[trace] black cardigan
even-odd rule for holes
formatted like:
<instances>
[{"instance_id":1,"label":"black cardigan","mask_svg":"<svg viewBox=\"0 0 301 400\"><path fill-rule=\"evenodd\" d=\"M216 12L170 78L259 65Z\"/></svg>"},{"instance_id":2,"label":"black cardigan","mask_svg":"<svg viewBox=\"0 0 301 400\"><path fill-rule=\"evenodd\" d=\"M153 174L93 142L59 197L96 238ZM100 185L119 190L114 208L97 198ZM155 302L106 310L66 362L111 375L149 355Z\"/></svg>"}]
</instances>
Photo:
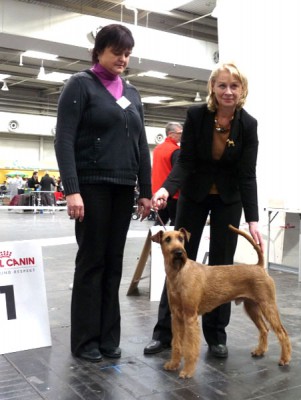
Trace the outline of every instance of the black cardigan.
<instances>
[{"instance_id":1,"label":"black cardigan","mask_svg":"<svg viewBox=\"0 0 301 400\"><path fill-rule=\"evenodd\" d=\"M64 188L65 194L80 193L80 183L97 184L106 182L110 183L134 186L138 183L141 197L151 198L151 167L149 149L145 132L143 111L139 93L134 87L123 80L123 94L130 102L130 106L123 108L117 104L116 100L91 71L87 70L73 75L66 84L59 99L55 144L55 151Z\"/></svg>"},{"instance_id":2,"label":"black cardigan","mask_svg":"<svg viewBox=\"0 0 301 400\"><path fill-rule=\"evenodd\" d=\"M212 149L214 125L214 113L209 111L206 105L189 107L183 130L180 155L176 164L171 173L163 185L172 196L179 187L184 195L197 202L202 201L208 194L213 183L215 183L222 200L227 204L242 201L246 222L258 221L258 205L257 196L256 165L258 148L257 121L243 109L236 112L232 122L230 136L224 152L220 160L213 160L212 155Z\"/></svg>"}]
</instances>

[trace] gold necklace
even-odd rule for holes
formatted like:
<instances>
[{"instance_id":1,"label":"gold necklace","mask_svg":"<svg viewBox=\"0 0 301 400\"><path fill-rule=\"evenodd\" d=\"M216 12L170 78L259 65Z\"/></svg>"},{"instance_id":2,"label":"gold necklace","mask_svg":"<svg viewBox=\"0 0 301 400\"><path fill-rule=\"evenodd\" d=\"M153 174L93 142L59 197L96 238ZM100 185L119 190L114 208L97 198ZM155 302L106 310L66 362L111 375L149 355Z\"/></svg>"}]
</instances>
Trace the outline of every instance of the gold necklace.
<instances>
[{"instance_id":1,"label":"gold necklace","mask_svg":"<svg viewBox=\"0 0 301 400\"><path fill-rule=\"evenodd\" d=\"M229 132L231 127L231 121L233 120L234 116L235 115L233 115L230 120L227 127L223 126L218 123L217 117L215 117L214 121L215 125L215 129L218 133L225 134Z\"/></svg>"}]
</instances>

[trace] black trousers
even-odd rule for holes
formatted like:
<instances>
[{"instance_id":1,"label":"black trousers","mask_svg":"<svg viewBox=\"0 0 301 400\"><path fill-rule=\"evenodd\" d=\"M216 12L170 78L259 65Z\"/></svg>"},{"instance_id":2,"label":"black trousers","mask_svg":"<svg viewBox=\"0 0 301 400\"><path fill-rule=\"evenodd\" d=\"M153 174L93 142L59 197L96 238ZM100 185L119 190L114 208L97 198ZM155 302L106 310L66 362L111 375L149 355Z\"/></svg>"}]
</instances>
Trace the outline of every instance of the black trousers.
<instances>
[{"instance_id":1,"label":"black trousers","mask_svg":"<svg viewBox=\"0 0 301 400\"><path fill-rule=\"evenodd\" d=\"M242 211L242 206L240 202L228 205L223 203L219 195L208 195L205 200L200 203L196 203L180 194L178 202L175 229L183 227L191 233L190 241L185 246L189 259L196 260L200 240L208 216L210 213L210 232L209 265L217 265L232 264L237 244L237 235L229 230L228 225L231 224L236 227L239 227ZM231 310L231 302L218 307L211 312L203 315L202 319L203 331L206 342L210 345L215 344L226 344L226 333L225 329L229 322ZM158 320L153 332L153 339L158 340L165 344L170 344L172 338L171 327L171 320L166 287L165 283L163 290L159 306L158 315Z\"/></svg>"},{"instance_id":2,"label":"black trousers","mask_svg":"<svg viewBox=\"0 0 301 400\"><path fill-rule=\"evenodd\" d=\"M48 206L52 206L56 204L54 193L41 193L41 205Z\"/></svg>"},{"instance_id":3,"label":"black trousers","mask_svg":"<svg viewBox=\"0 0 301 400\"><path fill-rule=\"evenodd\" d=\"M75 230L78 247L76 258L71 307L71 351L76 355L84 344L95 342L102 349L120 346L120 319L119 290L122 273L122 268L124 248L131 217L134 195L134 187L119 185L105 185L82 185L80 189L84 203L85 213L83 222L76 221Z\"/></svg>"}]
</instances>

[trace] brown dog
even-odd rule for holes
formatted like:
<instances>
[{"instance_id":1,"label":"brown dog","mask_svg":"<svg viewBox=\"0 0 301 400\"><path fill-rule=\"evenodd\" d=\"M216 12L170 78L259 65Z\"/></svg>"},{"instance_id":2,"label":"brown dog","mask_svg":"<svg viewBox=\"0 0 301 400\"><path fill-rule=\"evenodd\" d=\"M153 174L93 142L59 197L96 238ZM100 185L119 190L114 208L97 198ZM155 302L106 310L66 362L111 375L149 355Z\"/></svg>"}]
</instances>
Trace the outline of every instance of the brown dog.
<instances>
[{"instance_id":1,"label":"brown dog","mask_svg":"<svg viewBox=\"0 0 301 400\"><path fill-rule=\"evenodd\" d=\"M163 254L166 274L168 298L172 316L172 330L173 334L171 360L164 364L164 370L177 370L180 366L181 358L184 357L184 365L179 375L180 378L190 378L194 374L200 351L200 334L199 315L209 312L218 306L233 300L244 302L244 307L247 313L259 330L259 341L257 347L251 352L252 356L263 356L268 348L268 329L265 320L269 323L278 338L281 348L281 354L279 362L281 366L289 364L291 357L291 344L287 333L281 322L276 302L276 297L274 281L264 269L264 259L260 248L248 234L229 225L230 229L246 238L254 247L258 255L258 265L249 265L245 264L221 266L212 266L204 265L188 259L184 246L185 242L189 240L191 234L182 228L178 231L160 231L151 237L152 241L160 243Z\"/></svg>"}]
</instances>

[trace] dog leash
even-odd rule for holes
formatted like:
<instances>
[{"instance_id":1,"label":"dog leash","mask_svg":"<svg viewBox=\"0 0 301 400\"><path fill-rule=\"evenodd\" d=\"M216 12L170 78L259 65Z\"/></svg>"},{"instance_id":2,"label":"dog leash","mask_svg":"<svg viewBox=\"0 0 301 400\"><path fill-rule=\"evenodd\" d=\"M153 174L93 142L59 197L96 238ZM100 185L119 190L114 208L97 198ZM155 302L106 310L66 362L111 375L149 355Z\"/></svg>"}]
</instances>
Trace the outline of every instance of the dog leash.
<instances>
[{"instance_id":1,"label":"dog leash","mask_svg":"<svg viewBox=\"0 0 301 400\"><path fill-rule=\"evenodd\" d=\"M154 212L156 213L156 219L160 222L161 226L165 229L163 230L166 230L166 228L160 216L159 215L158 211Z\"/></svg>"}]
</instances>

